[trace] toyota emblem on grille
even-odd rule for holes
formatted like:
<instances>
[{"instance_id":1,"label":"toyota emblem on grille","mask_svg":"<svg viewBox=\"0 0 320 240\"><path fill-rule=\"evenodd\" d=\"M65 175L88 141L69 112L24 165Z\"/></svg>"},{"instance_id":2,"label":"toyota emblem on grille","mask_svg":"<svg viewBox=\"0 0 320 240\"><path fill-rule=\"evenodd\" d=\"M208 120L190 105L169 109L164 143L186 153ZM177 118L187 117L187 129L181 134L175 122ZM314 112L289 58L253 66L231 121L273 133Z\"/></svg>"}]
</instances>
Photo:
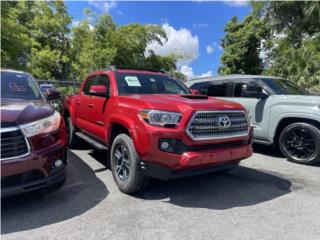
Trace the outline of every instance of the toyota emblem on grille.
<instances>
[{"instance_id":1,"label":"toyota emblem on grille","mask_svg":"<svg viewBox=\"0 0 320 240\"><path fill-rule=\"evenodd\" d=\"M231 121L229 117L227 116L221 116L220 118L219 116L218 122L219 128L229 128L231 124Z\"/></svg>"}]
</instances>

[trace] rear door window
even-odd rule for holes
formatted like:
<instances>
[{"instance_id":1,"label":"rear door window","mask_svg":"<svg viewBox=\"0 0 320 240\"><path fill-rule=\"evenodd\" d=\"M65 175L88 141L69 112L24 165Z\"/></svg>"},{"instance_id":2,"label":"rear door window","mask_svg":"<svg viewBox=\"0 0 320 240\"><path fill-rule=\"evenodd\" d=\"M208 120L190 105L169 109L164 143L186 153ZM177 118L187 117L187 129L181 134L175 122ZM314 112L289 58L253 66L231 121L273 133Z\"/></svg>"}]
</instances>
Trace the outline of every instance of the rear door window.
<instances>
[{"instance_id":1,"label":"rear door window","mask_svg":"<svg viewBox=\"0 0 320 240\"><path fill-rule=\"evenodd\" d=\"M224 97L228 96L228 86L229 86L228 82L211 82L209 86L208 85L207 95L210 96Z\"/></svg>"}]
</instances>

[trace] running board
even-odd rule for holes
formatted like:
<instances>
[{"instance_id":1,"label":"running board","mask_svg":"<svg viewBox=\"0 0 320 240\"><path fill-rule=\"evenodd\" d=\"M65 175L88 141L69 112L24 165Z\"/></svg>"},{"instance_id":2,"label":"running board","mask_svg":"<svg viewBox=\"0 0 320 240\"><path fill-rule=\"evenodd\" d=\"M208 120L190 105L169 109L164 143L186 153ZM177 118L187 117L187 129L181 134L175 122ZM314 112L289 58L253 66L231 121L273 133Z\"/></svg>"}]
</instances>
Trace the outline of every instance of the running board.
<instances>
[{"instance_id":1,"label":"running board","mask_svg":"<svg viewBox=\"0 0 320 240\"><path fill-rule=\"evenodd\" d=\"M85 134L81 132L77 132L74 134L91 145L96 148L100 150L108 150L108 147L100 143L94 139Z\"/></svg>"}]
</instances>

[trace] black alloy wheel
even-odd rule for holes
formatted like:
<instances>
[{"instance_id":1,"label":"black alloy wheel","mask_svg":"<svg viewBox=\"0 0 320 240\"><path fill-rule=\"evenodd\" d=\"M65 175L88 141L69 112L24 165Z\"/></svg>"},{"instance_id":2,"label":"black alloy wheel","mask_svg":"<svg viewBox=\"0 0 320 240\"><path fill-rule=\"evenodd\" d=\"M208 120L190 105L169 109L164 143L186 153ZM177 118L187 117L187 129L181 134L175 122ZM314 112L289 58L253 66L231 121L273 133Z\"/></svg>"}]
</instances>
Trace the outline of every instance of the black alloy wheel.
<instances>
[{"instance_id":1,"label":"black alloy wheel","mask_svg":"<svg viewBox=\"0 0 320 240\"><path fill-rule=\"evenodd\" d=\"M283 129L280 135L279 141L279 145L282 152L288 159L290 161L298 163L307 164L313 164L320 161L320 131L317 127L312 125L308 123L294 123L289 125Z\"/></svg>"}]
</instances>

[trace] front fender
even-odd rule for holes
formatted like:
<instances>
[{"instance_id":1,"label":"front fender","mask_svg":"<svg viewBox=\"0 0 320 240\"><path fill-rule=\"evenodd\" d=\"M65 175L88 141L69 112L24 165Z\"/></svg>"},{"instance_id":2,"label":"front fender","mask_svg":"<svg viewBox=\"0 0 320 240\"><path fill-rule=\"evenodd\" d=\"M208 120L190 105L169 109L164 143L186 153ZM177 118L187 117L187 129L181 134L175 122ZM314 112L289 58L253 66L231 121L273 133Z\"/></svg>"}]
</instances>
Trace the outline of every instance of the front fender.
<instances>
[{"instance_id":1,"label":"front fender","mask_svg":"<svg viewBox=\"0 0 320 240\"><path fill-rule=\"evenodd\" d=\"M281 121L281 120L289 118L298 118L303 119L314 120L320 122L320 116L312 114L313 113L294 112L286 112L288 113L283 113L276 116L271 116L270 121L270 127L268 133L268 140L269 138L270 142L273 142L274 137L276 133L277 129L278 126Z\"/></svg>"},{"instance_id":2,"label":"front fender","mask_svg":"<svg viewBox=\"0 0 320 240\"><path fill-rule=\"evenodd\" d=\"M112 126L115 124L119 124L128 129L130 135L132 139L135 146L135 148L139 156L142 157L147 154L149 146L151 144L149 135L147 130L142 122L138 117L139 116L134 116L119 114L114 114L110 120L110 125L108 132L108 139L111 139Z\"/></svg>"}]
</instances>

